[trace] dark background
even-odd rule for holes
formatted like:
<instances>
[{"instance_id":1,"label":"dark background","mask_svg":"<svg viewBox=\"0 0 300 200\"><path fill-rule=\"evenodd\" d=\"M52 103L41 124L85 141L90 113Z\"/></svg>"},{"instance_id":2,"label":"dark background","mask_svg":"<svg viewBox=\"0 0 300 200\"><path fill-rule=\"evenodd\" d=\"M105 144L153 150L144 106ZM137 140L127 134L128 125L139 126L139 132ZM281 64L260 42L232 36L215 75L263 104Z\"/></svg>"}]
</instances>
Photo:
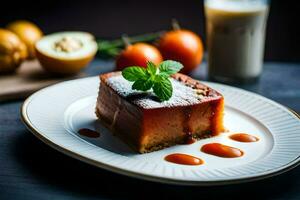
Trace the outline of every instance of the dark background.
<instances>
[{"instance_id":1,"label":"dark background","mask_svg":"<svg viewBox=\"0 0 300 200\"><path fill-rule=\"evenodd\" d=\"M0 19L0 26L2 27L12 20L21 19L26 19L37 23L46 34L58 31L71 30L77 30L88 31L101 38L115 38L125 33L131 35L170 29L170 22L172 18L177 18L182 27L193 30L199 34L204 38L204 24L203 1L199 0L181 0L177 1L163 0L157 1L129 0L100 0L96 1L86 0L82 1L76 0L46 0L38 2L30 0L19 2L12 0L1 6ZM268 61L300 62L300 52L299 48L300 40L300 25L299 21L300 5L300 1L286 1L272 0L271 7L267 30L266 53L265 59Z\"/></svg>"},{"instance_id":2,"label":"dark background","mask_svg":"<svg viewBox=\"0 0 300 200\"><path fill-rule=\"evenodd\" d=\"M248 183L234 185L211 187L185 187L161 184L131 178L100 169L71 158L49 147L33 136L22 123L19 114L21 101L0 103L0 199L20 199L24 200L41 199L103 199L107 198L118 199L236 199L284 199L300 200L300 167L278 176L264 180ZM111 0L104 1L76 0L71 1L45 0L38 3L31 0L21 2L10 0L0 4L0 26L5 26L8 22L18 19L28 19L38 24L45 33L67 30L79 30L88 31L102 38L115 38L124 33L131 35L168 29L172 18L177 18L183 27L191 29L204 37L204 27L203 2L199 0L171 1L167 0L151 1L125 0L121 1ZM299 39L300 34L299 27L300 1L288 1L272 0L266 45L266 61L300 62ZM300 94L299 89L300 63L280 63L274 62L265 64L263 73L260 80L254 84L239 86L247 90L255 92L291 108L300 113ZM88 76L111 71L114 63L96 59L86 71ZM196 71L204 73L202 66ZM203 78L197 72L196 77Z\"/></svg>"}]
</instances>

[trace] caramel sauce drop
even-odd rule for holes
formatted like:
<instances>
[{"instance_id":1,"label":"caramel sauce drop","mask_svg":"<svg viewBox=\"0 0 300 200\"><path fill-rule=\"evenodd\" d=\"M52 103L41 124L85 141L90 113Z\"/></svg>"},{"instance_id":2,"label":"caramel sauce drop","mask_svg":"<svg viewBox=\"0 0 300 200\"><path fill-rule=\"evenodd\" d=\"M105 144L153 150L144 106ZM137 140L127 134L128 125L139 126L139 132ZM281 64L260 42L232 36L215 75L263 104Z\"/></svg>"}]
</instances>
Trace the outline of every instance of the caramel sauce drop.
<instances>
[{"instance_id":1,"label":"caramel sauce drop","mask_svg":"<svg viewBox=\"0 0 300 200\"><path fill-rule=\"evenodd\" d=\"M96 138L100 137L100 133L97 132L93 130L87 128L83 128L79 130L78 133L83 136L91 138Z\"/></svg>"},{"instance_id":2,"label":"caramel sauce drop","mask_svg":"<svg viewBox=\"0 0 300 200\"><path fill-rule=\"evenodd\" d=\"M190 155L178 153L174 153L176 154L171 154L165 157L165 159L166 161L178 164L187 165L199 165L203 164L203 160L201 160L201 159Z\"/></svg>"},{"instance_id":3,"label":"caramel sauce drop","mask_svg":"<svg viewBox=\"0 0 300 200\"><path fill-rule=\"evenodd\" d=\"M211 144L206 144L202 146L201 151L208 154L214 155L219 157L230 158L241 157L244 153L240 149L228 146L218 143L209 143Z\"/></svg>"},{"instance_id":4,"label":"caramel sauce drop","mask_svg":"<svg viewBox=\"0 0 300 200\"><path fill-rule=\"evenodd\" d=\"M235 133L237 134L230 135L229 138L236 141L241 142L256 142L260 139L256 137L255 136L244 133Z\"/></svg>"},{"instance_id":5,"label":"caramel sauce drop","mask_svg":"<svg viewBox=\"0 0 300 200\"><path fill-rule=\"evenodd\" d=\"M195 142L198 140L194 138L191 132L187 132L186 135L185 139L183 143L183 144L187 145L195 143Z\"/></svg>"},{"instance_id":6,"label":"caramel sauce drop","mask_svg":"<svg viewBox=\"0 0 300 200\"><path fill-rule=\"evenodd\" d=\"M187 137L187 139L186 139L184 144L192 144L196 142L197 140L195 138L191 137Z\"/></svg>"}]
</instances>

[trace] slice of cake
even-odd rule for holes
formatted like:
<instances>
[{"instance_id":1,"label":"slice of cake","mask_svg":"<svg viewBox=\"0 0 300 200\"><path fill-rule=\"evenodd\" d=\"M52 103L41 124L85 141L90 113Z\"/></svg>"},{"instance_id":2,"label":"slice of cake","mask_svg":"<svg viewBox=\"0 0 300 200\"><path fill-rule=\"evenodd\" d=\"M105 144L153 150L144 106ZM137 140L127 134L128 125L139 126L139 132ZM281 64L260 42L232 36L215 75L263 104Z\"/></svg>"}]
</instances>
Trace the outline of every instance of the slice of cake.
<instances>
[{"instance_id":1,"label":"slice of cake","mask_svg":"<svg viewBox=\"0 0 300 200\"><path fill-rule=\"evenodd\" d=\"M155 151L172 145L185 143L192 138L199 139L216 135L223 131L223 114L224 100L222 95L216 91L185 75L181 74L175 74L170 78L173 86L173 96L167 101L162 102L151 92L144 92L132 90L132 83L124 79L119 71L100 75L101 83L96 108L96 113L101 122L113 132L117 136L137 151L143 153Z\"/></svg>"}]
</instances>

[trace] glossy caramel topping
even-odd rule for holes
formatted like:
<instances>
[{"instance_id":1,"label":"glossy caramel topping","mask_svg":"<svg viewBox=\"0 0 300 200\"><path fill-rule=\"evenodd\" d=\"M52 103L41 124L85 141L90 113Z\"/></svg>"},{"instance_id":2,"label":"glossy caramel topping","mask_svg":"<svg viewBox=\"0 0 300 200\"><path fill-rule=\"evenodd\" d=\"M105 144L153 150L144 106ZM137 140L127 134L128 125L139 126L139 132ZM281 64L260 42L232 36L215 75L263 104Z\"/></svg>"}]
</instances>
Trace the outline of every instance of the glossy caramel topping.
<instances>
[{"instance_id":1,"label":"glossy caramel topping","mask_svg":"<svg viewBox=\"0 0 300 200\"><path fill-rule=\"evenodd\" d=\"M171 154L165 157L165 159L166 161L178 164L187 165L199 165L203 164L203 161L201 159L190 155L178 153L174 153L176 154Z\"/></svg>"},{"instance_id":2,"label":"glossy caramel topping","mask_svg":"<svg viewBox=\"0 0 300 200\"><path fill-rule=\"evenodd\" d=\"M260 139L256 137L255 136L244 133L235 133L237 134L230 135L229 138L236 141L243 142L256 142Z\"/></svg>"},{"instance_id":3,"label":"glossy caramel topping","mask_svg":"<svg viewBox=\"0 0 300 200\"><path fill-rule=\"evenodd\" d=\"M183 117L184 115L182 123L183 131L184 132L186 136L184 144L191 144L195 142L195 138L194 140L192 133L190 129L189 122L191 117L192 109L191 107L187 107L183 109Z\"/></svg>"},{"instance_id":4,"label":"glossy caramel topping","mask_svg":"<svg viewBox=\"0 0 300 200\"><path fill-rule=\"evenodd\" d=\"M100 137L100 133L97 132L93 130L87 128L83 128L79 130L78 133L83 136L91 138L96 138Z\"/></svg>"},{"instance_id":5,"label":"glossy caramel topping","mask_svg":"<svg viewBox=\"0 0 300 200\"><path fill-rule=\"evenodd\" d=\"M240 149L228 146L218 143L209 143L211 144L206 144L202 146L201 151L208 154L214 155L220 157L228 158L232 158L239 157L243 155L243 151L240 150Z\"/></svg>"}]
</instances>

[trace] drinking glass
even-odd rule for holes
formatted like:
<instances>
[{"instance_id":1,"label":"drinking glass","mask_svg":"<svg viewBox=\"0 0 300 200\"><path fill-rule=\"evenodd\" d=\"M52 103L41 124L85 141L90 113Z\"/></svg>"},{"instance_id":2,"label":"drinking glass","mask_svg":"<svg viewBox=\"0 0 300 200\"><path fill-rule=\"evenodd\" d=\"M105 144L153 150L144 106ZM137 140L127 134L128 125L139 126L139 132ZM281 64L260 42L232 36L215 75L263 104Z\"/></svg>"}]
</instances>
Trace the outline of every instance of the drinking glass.
<instances>
[{"instance_id":1,"label":"drinking glass","mask_svg":"<svg viewBox=\"0 0 300 200\"><path fill-rule=\"evenodd\" d=\"M254 80L258 78L262 70L264 50L266 24L269 10L269 1L263 0L205 0L204 4L206 20L206 29L208 53L208 71L210 79L222 82L244 82Z\"/></svg>"}]
</instances>

